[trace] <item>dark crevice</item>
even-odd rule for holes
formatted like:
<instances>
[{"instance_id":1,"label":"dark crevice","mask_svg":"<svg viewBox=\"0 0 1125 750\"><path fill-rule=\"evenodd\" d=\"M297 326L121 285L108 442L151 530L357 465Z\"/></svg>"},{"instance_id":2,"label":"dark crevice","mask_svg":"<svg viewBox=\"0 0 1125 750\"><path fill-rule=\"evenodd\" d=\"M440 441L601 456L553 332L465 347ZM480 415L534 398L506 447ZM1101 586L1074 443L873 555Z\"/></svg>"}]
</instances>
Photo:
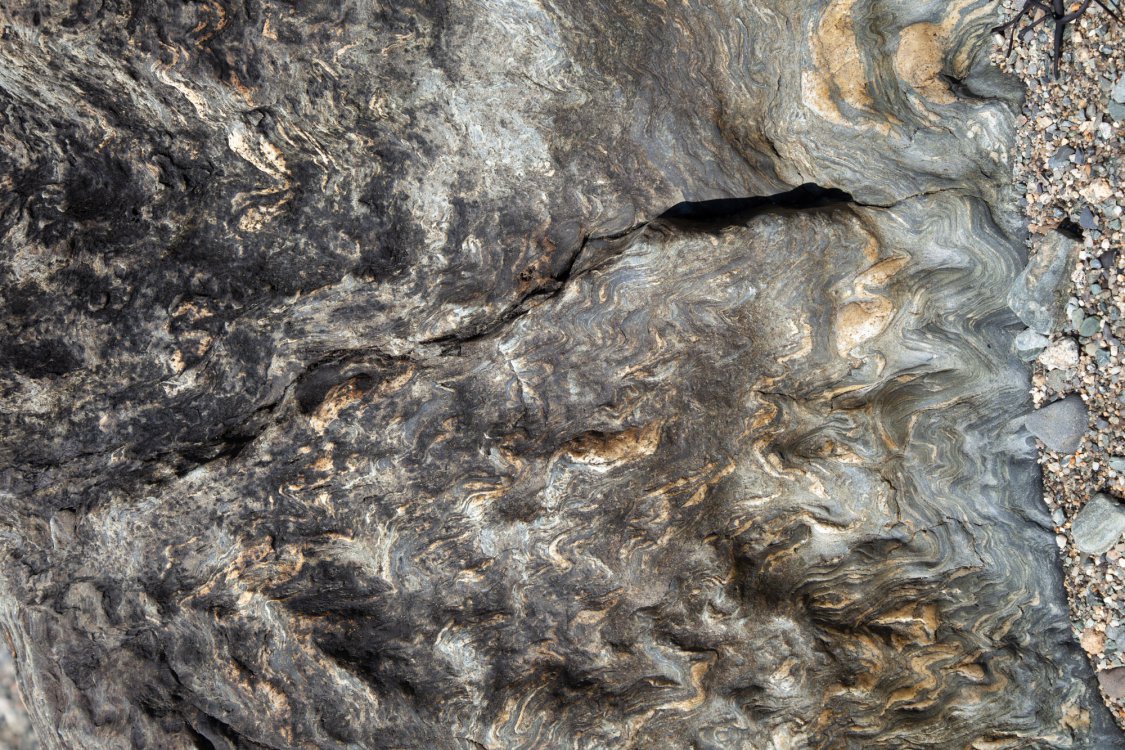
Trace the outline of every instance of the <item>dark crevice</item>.
<instances>
[{"instance_id":1,"label":"dark crevice","mask_svg":"<svg viewBox=\"0 0 1125 750\"><path fill-rule=\"evenodd\" d=\"M660 219L704 223L736 224L764 211L775 209L808 210L855 202L851 194L836 188L825 188L813 183L807 183L789 191L767 196L753 196L738 198L727 198L693 202L687 201L679 203L661 214Z\"/></svg>"},{"instance_id":2,"label":"dark crevice","mask_svg":"<svg viewBox=\"0 0 1125 750\"><path fill-rule=\"evenodd\" d=\"M578 260L590 242L601 240L612 240L625 236L641 227L645 226L646 222L617 233L592 237L584 237L577 248L566 261L562 269L543 283L523 295L518 301L507 308L495 319L472 329L422 341L421 343L443 345L442 355L456 355L460 353L461 345L485 338L504 328L513 321L527 313L533 307L530 303L538 299L545 300L556 296L572 277Z\"/></svg>"},{"instance_id":3,"label":"dark crevice","mask_svg":"<svg viewBox=\"0 0 1125 750\"><path fill-rule=\"evenodd\" d=\"M1064 218L1056 228L1057 231L1072 240L1080 242L1084 240L1084 234L1081 226L1069 218Z\"/></svg>"},{"instance_id":4,"label":"dark crevice","mask_svg":"<svg viewBox=\"0 0 1125 750\"><path fill-rule=\"evenodd\" d=\"M966 78L961 78L948 73L940 73L939 77L947 86L951 92L959 99L967 99L981 101L988 101L989 97L977 93L970 85L966 83Z\"/></svg>"},{"instance_id":5,"label":"dark crevice","mask_svg":"<svg viewBox=\"0 0 1125 750\"><path fill-rule=\"evenodd\" d=\"M836 188L826 188L809 182L796 188L773 195L680 202L656 217L671 223L681 222L713 226L726 226L742 223L765 211L781 209L798 210L813 210L844 204L858 204L850 193ZM458 355L462 345L487 338L506 327L535 306L532 302L541 302L557 296L571 279L587 271L588 267L575 272L580 258L591 243L618 240L646 227L651 222L646 221L612 234L585 237L567 261L561 271L523 296L492 320L469 329L426 340L419 343L443 345L442 355Z\"/></svg>"}]
</instances>

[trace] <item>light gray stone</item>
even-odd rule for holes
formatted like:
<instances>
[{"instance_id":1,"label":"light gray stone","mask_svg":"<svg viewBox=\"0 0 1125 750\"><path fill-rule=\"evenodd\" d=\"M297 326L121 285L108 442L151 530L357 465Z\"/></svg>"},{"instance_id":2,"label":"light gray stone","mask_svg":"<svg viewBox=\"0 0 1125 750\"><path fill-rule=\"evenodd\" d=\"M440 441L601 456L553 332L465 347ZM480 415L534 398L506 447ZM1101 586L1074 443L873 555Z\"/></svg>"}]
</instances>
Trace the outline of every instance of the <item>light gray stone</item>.
<instances>
[{"instance_id":1,"label":"light gray stone","mask_svg":"<svg viewBox=\"0 0 1125 750\"><path fill-rule=\"evenodd\" d=\"M1077 342L1070 338L1062 338L1048 345L1038 357L1038 361L1048 370L1073 369L1078 363L1079 355Z\"/></svg>"},{"instance_id":2,"label":"light gray stone","mask_svg":"<svg viewBox=\"0 0 1125 750\"><path fill-rule=\"evenodd\" d=\"M1083 552L1092 555L1102 555L1114 546L1125 533L1125 507L1117 499L1099 492L1079 510L1072 521L1072 533L1076 547Z\"/></svg>"},{"instance_id":3,"label":"light gray stone","mask_svg":"<svg viewBox=\"0 0 1125 750\"><path fill-rule=\"evenodd\" d=\"M1015 350L1018 356L1025 361L1030 361L1034 359L1048 346L1049 342L1048 338L1030 329L1027 329L1015 337L1014 342Z\"/></svg>"},{"instance_id":4,"label":"light gray stone","mask_svg":"<svg viewBox=\"0 0 1125 750\"><path fill-rule=\"evenodd\" d=\"M1009 291L1008 304L1025 325L1041 334L1049 335L1060 329L1071 283L1070 278L1076 263L1079 244L1058 231L1049 233Z\"/></svg>"},{"instance_id":5,"label":"light gray stone","mask_svg":"<svg viewBox=\"0 0 1125 750\"><path fill-rule=\"evenodd\" d=\"M1061 453L1073 453L1079 446L1088 424L1088 413L1086 405L1078 395L1072 395L1050 404L1028 416L1025 421L1026 428L1050 450Z\"/></svg>"}]
</instances>

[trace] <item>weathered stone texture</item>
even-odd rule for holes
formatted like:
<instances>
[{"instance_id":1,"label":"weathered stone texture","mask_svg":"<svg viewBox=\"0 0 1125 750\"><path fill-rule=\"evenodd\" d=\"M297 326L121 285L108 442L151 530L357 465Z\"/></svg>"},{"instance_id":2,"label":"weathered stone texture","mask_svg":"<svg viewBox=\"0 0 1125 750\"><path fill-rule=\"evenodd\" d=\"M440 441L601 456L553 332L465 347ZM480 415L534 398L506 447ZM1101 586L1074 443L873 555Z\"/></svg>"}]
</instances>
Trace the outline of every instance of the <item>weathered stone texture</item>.
<instances>
[{"instance_id":1,"label":"weathered stone texture","mask_svg":"<svg viewBox=\"0 0 1125 750\"><path fill-rule=\"evenodd\" d=\"M1026 366L1011 351L1018 324L1006 297L1023 264L1005 160L1018 96L984 61L993 3L859 0L290 2L253 0L12 3L0 8L0 233L8 252L0 266L1 616L40 732L49 748L1120 748L1069 627L1037 470L1018 416L1028 410ZM781 194L807 182L839 191L701 206L698 201Z\"/></svg>"}]
</instances>

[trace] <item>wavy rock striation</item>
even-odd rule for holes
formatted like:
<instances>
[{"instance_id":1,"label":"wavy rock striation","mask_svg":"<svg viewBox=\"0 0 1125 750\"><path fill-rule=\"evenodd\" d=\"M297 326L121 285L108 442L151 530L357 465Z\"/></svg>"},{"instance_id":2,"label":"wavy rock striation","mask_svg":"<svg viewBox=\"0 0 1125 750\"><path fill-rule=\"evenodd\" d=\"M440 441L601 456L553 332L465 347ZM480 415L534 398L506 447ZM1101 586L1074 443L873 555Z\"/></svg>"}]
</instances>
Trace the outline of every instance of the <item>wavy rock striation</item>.
<instances>
[{"instance_id":1,"label":"wavy rock striation","mask_svg":"<svg viewBox=\"0 0 1125 750\"><path fill-rule=\"evenodd\" d=\"M1027 372L1011 347L1019 326L1006 297L1023 264L1006 160L1018 94L984 62L995 11L990 0L920 1L421 2L144 1L71 4L17 0L0 11L0 230L9 253L0 266L3 621L39 731L49 748L1122 748L1069 631L1054 542L1026 432Z\"/></svg>"}]
</instances>

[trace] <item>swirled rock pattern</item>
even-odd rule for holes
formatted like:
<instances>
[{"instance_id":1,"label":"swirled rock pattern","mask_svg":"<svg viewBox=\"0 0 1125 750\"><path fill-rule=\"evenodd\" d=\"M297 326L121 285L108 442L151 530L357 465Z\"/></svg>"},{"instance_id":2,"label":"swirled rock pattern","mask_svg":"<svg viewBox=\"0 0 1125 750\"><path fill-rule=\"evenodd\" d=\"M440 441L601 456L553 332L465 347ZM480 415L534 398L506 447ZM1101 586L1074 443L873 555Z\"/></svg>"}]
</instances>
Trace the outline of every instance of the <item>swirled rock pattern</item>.
<instances>
[{"instance_id":1,"label":"swirled rock pattern","mask_svg":"<svg viewBox=\"0 0 1125 750\"><path fill-rule=\"evenodd\" d=\"M995 11L990 0L651 0L452 0L13 2L0 8L1 320L0 496L4 623L38 729L48 748L1122 748L1071 636L1036 464L1022 425L1028 377L1011 344L1019 328L1006 296L1023 263L1006 159L1018 94L984 60ZM781 194L808 182L823 200L705 201Z\"/></svg>"}]
</instances>

